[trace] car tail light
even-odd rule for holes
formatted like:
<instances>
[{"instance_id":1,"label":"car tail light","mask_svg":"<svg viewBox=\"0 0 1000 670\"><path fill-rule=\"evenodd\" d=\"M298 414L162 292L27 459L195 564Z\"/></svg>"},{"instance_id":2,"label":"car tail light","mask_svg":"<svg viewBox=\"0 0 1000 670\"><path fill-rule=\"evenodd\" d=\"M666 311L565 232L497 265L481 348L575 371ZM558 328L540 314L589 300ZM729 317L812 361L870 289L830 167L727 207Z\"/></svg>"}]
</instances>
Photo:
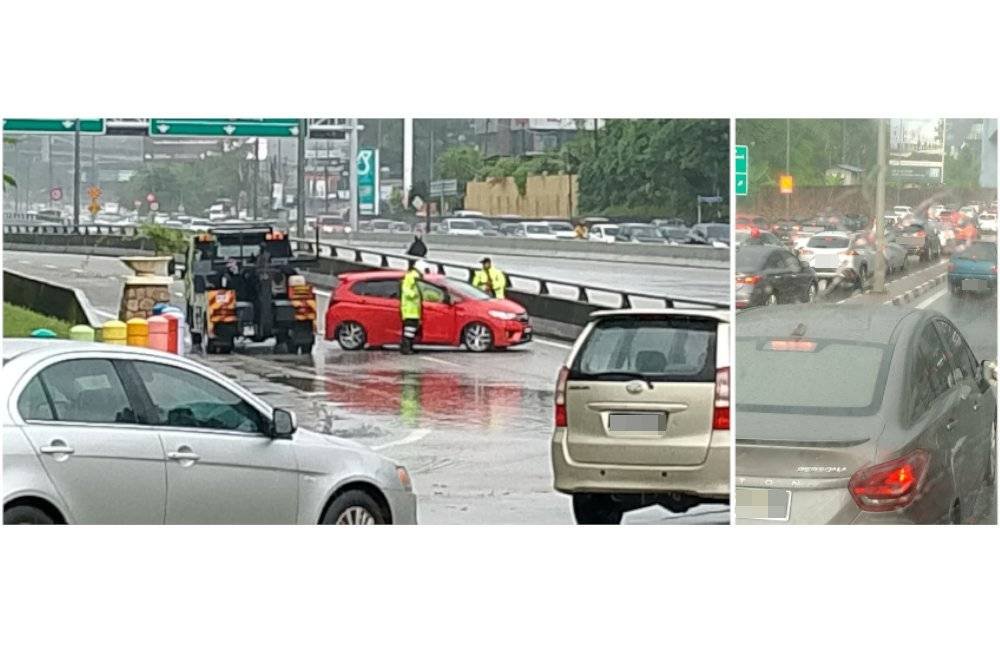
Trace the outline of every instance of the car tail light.
<instances>
[{"instance_id":1,"label":"car tail light","mask_svg":"<svg viewBox=\"0 0 1000 670\"><path fill-rule=\"evenodd\" d=\"M915 238L916 237L925 237L926 235L927 234L923 231L918 231L914 233Z\"/></svg>"},{"instance_id":2,"label":"car tail light","mask_svg":"<svg viewBox=\"0 0 1000 670\"><path fill-rule=\"evenodd\" d=\"M864 511L890 511L900 509L907 506L915 499L927 470L929 456L926 451L916 450L902 457L858 471L851 478L848 485L851 494L858 506Z\"/></svg>"},{"instance_id":3,"label":"car tail light","mask_svg":"<svg viewBox=\"0 0 1000 670\"><path fill-rule=\"evenodd\" d=\"M728 368L720 368L717 370L715 391L715 402L713 416L713 430L730 430L730 390L729 375L730 369Z\"/></svg>"},{"instance_id":4,"label":"car tail light","mask_svg":"<svg viewBox=\"0 0 1000 670\"><path fill-rule=\"evenodd\" d=\"M814 352L817 348L817 344L815 341L801 340L772 340L765 344L764 349L777 352Z\"/></svg>"},{"instance_id":5,"label":"car tail light","mask_svg":"<svg viewBox=\"0 0 1000 670\"><path fill-rule=\"evenodd\" d=\"M955 263L951 262L949 262L947 267L948 271L949 272L953 272L955 269Z\"/></svg>"},{"instance_id":6,"label":"car tail light","mask_svg":"<svg viewBox=\"0 0 1000 670\"><path fill-rule=\"evenodd\" d=\"M991 273L993 274L997 274L997 266L995 265L991 267Z\"/></svg>"},{"instance_id":7,"label":"car tail light","mask_svg":"<svg viewBox=\"0 0 1000 670\"><path fill-rule=\"evenodd\" d=\"M564 366L559 371L555 393L555 425L558 429L567 427L566 401L566 392L569 373L569 369Z\"/></svg>"},{"instance_id":8,"label":"car tail light","mask_svg":"<svg viewBox=\"0 0 1000 670\"><path fill-rule=\"evenodd\" d=\"M736 280L736 284L754 285L762 281L763 277L760 275L737 275Z\"/></svg>"}]
</instances>

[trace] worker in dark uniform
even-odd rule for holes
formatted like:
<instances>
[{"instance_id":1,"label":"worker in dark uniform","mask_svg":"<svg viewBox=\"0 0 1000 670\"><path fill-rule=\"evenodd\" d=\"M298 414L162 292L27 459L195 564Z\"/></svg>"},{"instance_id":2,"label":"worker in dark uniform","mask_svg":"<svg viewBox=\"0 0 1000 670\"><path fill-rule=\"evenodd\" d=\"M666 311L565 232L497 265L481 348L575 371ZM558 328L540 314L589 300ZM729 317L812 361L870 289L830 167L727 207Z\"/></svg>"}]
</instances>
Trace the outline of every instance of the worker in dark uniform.
<instances>
[{"instance_id":1,"label":"worker in dark uniform","mask_svg":"<svg viewBox=\"0 0 1000 670\"><path fill-rule=\"evenodd\" d=\"M406 255L420 257L422 258L427 256L427 249L426 245L422 239L422 232L418 229L414 236L414 239L406 252Z\"/></svg>"}]
</instances>

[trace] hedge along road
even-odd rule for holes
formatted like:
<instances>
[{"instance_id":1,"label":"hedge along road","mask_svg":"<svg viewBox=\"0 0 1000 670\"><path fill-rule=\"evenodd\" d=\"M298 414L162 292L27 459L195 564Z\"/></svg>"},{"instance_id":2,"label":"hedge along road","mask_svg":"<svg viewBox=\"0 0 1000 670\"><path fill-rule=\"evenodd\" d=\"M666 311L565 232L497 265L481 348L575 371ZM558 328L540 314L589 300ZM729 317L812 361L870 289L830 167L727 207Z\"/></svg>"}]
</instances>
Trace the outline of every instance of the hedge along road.
<instances>
[{"instance_id":1,"label":"hedge along road","mask_svg":"<svg viewBox=\"0 0 1000 670\"><path fill-rule=\"evenodd\" d=\"M569 497L553 492L549 450L555 377L568 352L568 344L540 339L523 349L479 355L450 349L421 350L418 356L403 357L394 351L343 352L337 345L319 341L312 357L274 356L258 345L229 356L193 356L257 393L272 405L294 409L304 427L360 441L409 467L420 502L420 521L429 523L572 523ZM5 263L15 270L81 288L103 318L111 318L116 311L127 269L118 259L75 255L5 252ZM677 516L655 507L628 514L627 523L728 523L728 509L723 506L701 506ZM182 284L176 281L172 290L177 304L182 304ZM328 293L319 294L319 313L324 314Z\"/></svg>"}]
</instances>

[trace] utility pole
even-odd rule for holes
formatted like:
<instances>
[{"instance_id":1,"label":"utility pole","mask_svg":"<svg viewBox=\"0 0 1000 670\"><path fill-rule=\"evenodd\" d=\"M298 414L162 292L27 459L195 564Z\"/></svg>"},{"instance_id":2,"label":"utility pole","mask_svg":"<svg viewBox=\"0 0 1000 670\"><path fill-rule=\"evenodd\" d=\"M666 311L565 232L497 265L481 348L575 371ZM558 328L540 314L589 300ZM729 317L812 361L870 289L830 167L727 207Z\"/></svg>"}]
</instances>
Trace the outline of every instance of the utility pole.
<instances>
[{"instance_id":1,"label":"utility pole","mask_svg":"<svg viewBox=\"0 0 1000 670\"><path fill-rule=\"evenodd\" d=\"M786 157L785 174L790 176L790 117L786 121ZM790 220L790 202L791 194L786 194L786 220Z\"/></svg>"},{"instance_id":2,"label":"utility pole","mask_svg":"<svg viewBox=\"0 0 1000 670\"><path fill-rule=\"evenodd\" d=\"M96 155L96 136L91 136L91 155L90 159L91 171L90 181L92 185L99 185L99 176Z\"/></svg>"},{"instance_id":3,"label":"utility pole","mask_svg":"<svg viewBox=\"0 0 1000 670\"><path fill-rule=\"evenodd\" d=\"M403 154L402 158L403 162L403 201L404 207L409 207L410 203L413 173L413 118L403 118Z\"/></svg>"},{"instance_id":4,"label":"utility pole","mask_svg":"<svg viewBox=\"0 0 1000 670\"><path fill-rule=\"evenodd\" d=\"M74 120L74 180L73 203L73 226L79 226L80 193L81 185L80 148L80 118Z\"/></svg>"},{"instance_id":5,"label":"utility pole","mask_svg":"<svg viewBox=\"0 0 1000 670\"><path fill-rule=\"evenodd\" d=\"M875 261L875 274L872 289L874 293L885 293L885 283L886 265L884 253L885 245L885 222L883 214L885 210L885 180L887 167L886 162L886 119L878 119L877 151L878 163L877 171L875 207L876 256Z\"/></svg>"},{"instance_id":6,"label":"utility pole","mask_svg":"<svg viewBox=\"0 0 1000 670\"><path fill-rule=\"evenodd\" d=\"M296 232L299 237L303 237L305 233L305 149L306 137L308 133L308 119L300 119L298 136L297 153L296 212Z\"/></svg>"},{"instance_id":7,"label":"utility pole","mask_svg":"<svg viewBox=\"0 0 1000 670\"><path fill-rule=\"evenodd\" d=\"M357 165L358 143L358 119L353 118L349 120L351 126L350 130L349 155L349 177L350 199L349 224L352 232L358 231L358 182Z\"/></svg>"}]
</instances>

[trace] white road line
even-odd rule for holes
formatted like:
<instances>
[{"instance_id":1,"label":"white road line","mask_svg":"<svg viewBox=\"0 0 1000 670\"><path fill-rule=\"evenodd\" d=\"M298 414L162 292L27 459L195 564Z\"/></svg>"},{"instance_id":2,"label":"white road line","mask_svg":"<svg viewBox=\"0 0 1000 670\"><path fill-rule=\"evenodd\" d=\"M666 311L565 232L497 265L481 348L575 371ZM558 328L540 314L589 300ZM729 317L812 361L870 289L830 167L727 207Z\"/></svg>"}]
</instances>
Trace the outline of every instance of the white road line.
<instances>
[{"instance_id":1,"label":"white road line","mask_svg":"<svg viewBox=\"0 0 1000 670\"><path fill-rule=\"evenodd\" d=\"M925 309L931 304L947 294L947 285L945 284L942 288L937 294L933 295L927 299L916 305L916 309Z\"/></svg>"},{"instance_id":2,"label":"white road line","mask_svg":"<svg viewBox=\"0 0 1000 670\"><path fill-rule=\"evenodd\" d=\"M443 364L450 366L457 367L463 367L459 364L455 363L434 357L430 356L423 355L419 358L430 361Z\"/></svg>"},{"instance_id":3,"label":"white road line","mask_svg":"<svg viewBox=\"0 0 1000 670\"><path fill-rule=\"evenodd\" d=\"M540 338L535 338L533 341L537 343L545 345L559 348L567 350L572 349L572 345L566 344L564 343L547 340Z\"/></svg>"},{"instance_id":4,"label":"white road line","mask_svg":"<svg viewBox=\"0 0 1000 670\"><path fill-rule=\"evenodd\" d=\"M390 447L411 444L421 440L432 432L430 429L423 428L421 429L416 429L406 436L398 440L371 447L372 451L379 451Z\"/></svg>"}]
</instances>

